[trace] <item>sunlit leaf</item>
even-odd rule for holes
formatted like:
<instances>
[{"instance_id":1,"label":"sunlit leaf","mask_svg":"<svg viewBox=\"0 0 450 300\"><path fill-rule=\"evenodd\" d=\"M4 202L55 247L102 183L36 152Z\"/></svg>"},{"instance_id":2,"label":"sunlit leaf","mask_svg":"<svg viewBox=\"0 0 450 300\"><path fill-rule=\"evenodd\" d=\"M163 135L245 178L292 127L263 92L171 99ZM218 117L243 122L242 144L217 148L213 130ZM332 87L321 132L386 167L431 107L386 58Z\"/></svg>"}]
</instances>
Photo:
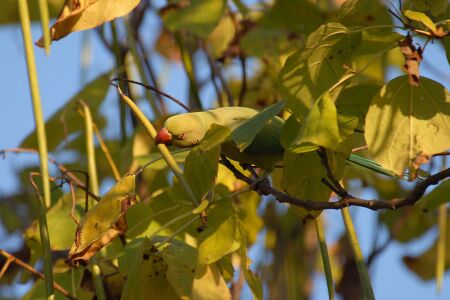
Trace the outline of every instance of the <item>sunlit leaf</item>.
<instances>
[{"instance_id":1,"label":"sunlit leaf","mask_svg":"<svg viewBox=\"0 0 450 300\"><path fill-rule=\"evenodd\" d=\"M425 14L424 13L410 10L406 10L404 13L405 16L411 20L421 23L434 33L435 31L436 33L436 26L432 20Z\"/></svg>"},{"instance_id":2,"label":"sunlit leaf","mask_svg":"<svg viewBox=\"0 0 450 300\"><path fill-rule=\"evenodd\" d=\"M69 252L68 259L69 263L74 265L85 262L99 251L103 247L108 244L116 237L120 234L125 233L127 226L125 218L125 214L130 207L136 204L135 189L135 176L131 175L123 178L92 208L88 212L79 223L76 232L75 239Z\"/></svg>"},{"instance_id":3,"label":"sunlit leaf","mask_svg":"<svg viewBox=\"0 0 450 300\"><path fill-rule=\"evenodd\" d=\"M450 148L450 97L448 91L441 85L427 78L423 78L419 87L414 87L408 84L407 76L401 76L387 83L373 99L366 118L365 129L365 137L371 154L375 160L384 167L392 170L398 175L402 175L404 170L409 167L413 170L417 169L421 163L426 162L433 154L438 153Z\"/></svg>"},{"instance_id":4,"label":"sunlit leaf","mask_svg":"<svg viewBox=\"0 0 450 300\"><path fill-rule=\"evenodd\" d=\"M338 23L329 23L320 27L308 37L305 48L300 50L289 57L286 62L280 74L280 80L285 97L287 107L301 120L305 119L309 110L322 93L334 86L342 77L346 72L345 65L349 63L352 55L355 50L359 45L361 40L361 32L353 33L344 26Z\"/></svg>"},{"instance_id":5,"label":"sunlit leaf","mask_svg":"<svg viewBox=\"0 0 450 300\"><path fill-rule=\"evenodd\" d=\"M127 239L132 239L138 237L150 237L165 224L182 215L192 211L192 203L186 194L183 188L177 184L155 192L150 199L145 199L129 209L126 216L128 227L126 234ZM186 223L187 219L181 219L170 226L160 231L159 235L170 235L178 228L182 226ZM189 228L184 231L194 234L195 230Z\"/></svg>"},{"instance_id":6,"label":"sunlit leaf","mask_svg":"<svg viewBox=\"0 0 450 300\"><path fill-rule=\"evenodd\" d=\"M224 280L219 269L216 264L211 264L207 265L197 265L196 276L193 283L192 292L192 299L207 300L231 300L231 294L227 284Z\"/></svg>"},{"instance_id":7,"label":"sunlit leaf","mask_svg":"<svg viewBox=\"0 0 450 300\"><path fill-rule=\"evenodd\" d=\"M62 9L57 19L50 29L50 33L52 41L58 40L73 32L94 28L104 23L127 14L135 7L139 4L140 0L117 1L103 0L89 0L85 1L73 0L67 0ZM42 48L43 46L43 37L35 43Z\"/></svg>"},{"instance_id":8,"label":"sunlit leaf","mask_svg":"<svg viewBox=\"0 0 450 300\"><path fill-rule=\"evenodd\" d=\"M258 233L259 233L263 226L263 222L257 211L262 197L253 191L249 191L249 192L241 194L237 197L236 205L238 209L237 214L240 221L240 225L242 226L249 245L251 245L256 242Z\"/></svg>"},{"instance_id":9,"label":"sunlit leaf","mask_svg":"<svg viewBox=\"0 0 450 300\"><path fill-rule=\"evenodd\" d=\"M337 112L335 104L327 92L323 97L314 103L306 118L301 124L300 131L290 148L297 152L303 146L310 147L312 144L322 146L337 152L345 152L346 146L345 148L344 139L352 134L352 128L356 128L357 123L357 119L349 118L349 123L344 126L350 126L350 131L341 130L339 125ZM343 121L347 121L343 117Z\"/></svg>"},{"instance_id":10,"label":"sunlit leaf","mask_svg":"<svg viewBox=\"0 0 450 300\"><path fill-rule=\"evenodd\" d=\"M205 38L210 34L217 25L224 12L226 0L192 0L186 7L176 8L170 10L162 16L163 20L165 26L172 31L177 31L183 29L185 29Z\"/></svg>"},{"instance_id":11,"label":"sunlit leaf","mask_svg":"<svg viewBox=\"0 0 450 300\"><path fill-rule=\"evenodd\" d=\"M221 201L215 205L212 209L208 211L208 219L207 228L199 234L198 245L198 264L211 264L219 260L225 255L239 249L237 220L234 212L229 202Z\"/></svg>"},{"instance_id":12,"label":"sunlit leaf","mask_svg":"<svg viewBox=\"0 0 450 300\"><path fill-rule=\"evenodd\" d=\"M220 57L227 48L234 37L235 33L235 25L233 19L229 16L224 16L220 21L217 27L209 34L207 39L208 45L211 49L211 53L213 57Z\"/></svg>"}]
</instances>

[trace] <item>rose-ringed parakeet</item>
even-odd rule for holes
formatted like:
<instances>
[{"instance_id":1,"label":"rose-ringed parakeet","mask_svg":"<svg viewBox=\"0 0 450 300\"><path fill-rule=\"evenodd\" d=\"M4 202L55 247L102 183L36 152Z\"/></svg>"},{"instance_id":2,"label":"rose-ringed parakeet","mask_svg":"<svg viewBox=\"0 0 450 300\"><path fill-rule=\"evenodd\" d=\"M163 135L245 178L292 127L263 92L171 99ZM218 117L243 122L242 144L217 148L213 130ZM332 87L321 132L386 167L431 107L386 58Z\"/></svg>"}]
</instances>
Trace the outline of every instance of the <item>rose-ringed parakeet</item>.
<instances>
[{"instance_id":1,"label":"rose-ringed parakeet","mask_svg":"<svg viewBox=\"0 0 450 300\"><path fill-rule=\"evenodd\" d=\"M193 147L199 144L202 139L213 123L226 127L233 131L246 121L258 114L257 110L251 108L239 107L224 107L215 109L200 112L186 113L172 116L165 121L164 126L158 133L156 137L156 143L171 144L183 148ZM241 152L232 141L222 144L222 153L226 156L241 163L253 164L264 169L271 170L278 162L282 161L285 150L280 142L281 131L285 121L276 115L265 123L248 146ZM394 176L393 172L382 168L374 162L368 159L352 154L347 160L350 164L364 167L385 175Z\"/></svg>"}]
</instances>

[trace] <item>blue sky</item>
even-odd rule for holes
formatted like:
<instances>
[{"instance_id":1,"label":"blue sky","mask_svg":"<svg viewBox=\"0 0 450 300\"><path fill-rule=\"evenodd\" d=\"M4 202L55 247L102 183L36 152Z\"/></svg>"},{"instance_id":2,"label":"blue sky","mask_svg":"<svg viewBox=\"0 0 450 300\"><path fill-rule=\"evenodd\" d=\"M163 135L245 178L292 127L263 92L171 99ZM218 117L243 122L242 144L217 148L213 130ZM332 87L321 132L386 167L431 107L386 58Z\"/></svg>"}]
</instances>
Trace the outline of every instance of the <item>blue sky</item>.
<instances>
[{"instance_id":1,"label":"blue sky","mask_svg":"<svg viewBox=\"0 0 450 300\"><path fill-rule=\"evenodd\" d=\"M1 26L0 31L0 39L3 43L0 53L0 64L2 68L0 75L2 106L0 110L0 149L17 147L21 141L34 127L30 96L20 30L19 26ZM402 254L418 254L430 245L436 232L431 230L426 236L405 246L394 242L378 259L371 275L375 293L378 299L450 299L450 273L446 273L443 292L437 296L433 281L424 283L407 269L401 262ZM46 57L43 50L35 48L40 88L44 114L46 118L62 106L81 87L80 58L83 33L75 33L53 44L50 57ZM186 99L185 88L187 81L180 66L169 65L158 58L155 62L158 73L164 73L165 77L163 89L179 99ZM34 160L27 156L8 155L5 160L0 160L0 197L13 192L20 185L13 176L15 168ZM376 213L365 209L351 209L363 251L367 255L372 238L372 228ZM422 66L422 74L433 77L433 69L438 69L442 72L437 79L442 83L450 84L450 69L446 61L444 52L432 44L428 49L427 58L434 57ZM113 67L114 59L104 51L93 33L88 33L92 44L92 63L89 68L87 80ZM344 229L339 211L330 211L325 213L327 220L327 239L330 245ZM322 274L316 274L313 299L327 299L326 285ZM12 250L17 246L18 238L4 240L0 229L0 247ZM118 112L113 101L109 101L104 110L112 114ZM40 37L40 27L33 26L33 39ZM110 135L117 131L116 124L109 124ZM393 69L389 76L394 77L400 73ZM154 25L151 20L146 20L147 26ZM207 91L204 96L212 95Z\"/></svg>"}]
</instances>

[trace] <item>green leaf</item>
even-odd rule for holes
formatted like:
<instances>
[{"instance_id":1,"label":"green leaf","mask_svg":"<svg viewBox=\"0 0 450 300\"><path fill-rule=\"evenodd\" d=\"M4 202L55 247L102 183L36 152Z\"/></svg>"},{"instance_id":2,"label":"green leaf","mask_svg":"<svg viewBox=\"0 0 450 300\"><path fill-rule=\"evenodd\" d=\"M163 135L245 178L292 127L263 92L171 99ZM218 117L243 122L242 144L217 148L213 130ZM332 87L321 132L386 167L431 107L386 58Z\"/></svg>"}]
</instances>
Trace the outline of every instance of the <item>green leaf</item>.
<instances>
[{"instance_id":1,"label":"green leaf","mask_svg":"<svg viewBox=\"0 0 450 300\"><path fill-rule=\"evenodd\" d=\"M119 259L119 268L122 274L126 274L127 278L124 285L121 299L139 300L150 299L180 299L167 278L167 271L168 267L163 258L148 251L151 247L150 242L146 239L133 240L134 241L126 246L123 254Z\"/></svg>"},{"instance_id":2,"label":"green leaf","mask_svg":"<svg viewBox=\"0 0 450 300\"><path fill-rule=\"evenodd\" d=\"M176 184L175 185L155 192L149 200L140 201L134 206L129 209L126 216L128 227L126 234L126 238L130 239L138 237L153 236L158 229L159 231L162 226L181 215L183 215L193 210L192 203L187 196L183 188L180 185ZM186 219L182 219L170 225L171 226L160 231L159 235L170 235L178 228L186 223ZM191 234L195 234L194 231L187 231Z\"/></svg>"},{"instance_id":3,"label":"green leaf","mask_svg":"<svg viewBox=\"0 0 450 300\"><path fill-rule=\"evenodd\" d=\"M47 120L45 126L47 131L52 133L48 136L47 143L48 151L54 151L61 143L65 141L68 136L75 133L80 132L85 129L84 119L77 113L78 101L81 99L87 102L93 115L98 115L99 108L102 102L105 97L109 87L108 83L110 73L109 71L104 73L86 85L84 87L81 91L69 100L61 109L56 112ZM37 137L35 132L31 132L24 140L21 144L21 147L30 148L37 148ZM100 130L101 127L98 121L96 122Z\"/></svg>"},{"instance_id":4,"label":"green leaf","mask_svg":"<svg viewBox=\"0 0 450 300\"><path fill-rule=\"evenodd\" d=\"M222 126L213 125L208 131L198 146L192 149L186 159L184 173L185 177L192 189L196 198L200 200L204 198L213 185L217 176L220 151L220 145L230 135L230 130Z\"/></svg>"},{"instance_id":5,"label":"green leaf","mask_svg":"<svg viewBox=\"0 0 450 300\"><path fill-rule=\"evenodd\" d=\"M257 135L264 127L268 122L276 122L278 120L270 121L279 114L284 107L284 103L285 102L281 101L276 103L265 108L265 109L246 121L233 131L232 138L235 143L241 152L248 147L253 141ZM273 143L277 144L278 140ZM269 126L265 129L269 130Z\"/></svg>"},{"instance_id":6,"label":"green leaf","mask_svg":"<svg viewBox=\"0 0 450 300\"><path fill-rule=\"evenodd\" d=\"M201 232L198 239L198 256L197 260L199 264L211 264L219 260L224 256L238 249L239 248L237 219L229 201L221 201L214 206L208 213L208 220L207 229Z\"/></svg>"},{"instance_id":7,"label":"green leaf","mask_svg":"<svg viewBox=\"0 0 450 300\"><path fill-rule=\"evenodd\" d=\"M185 29L202 37L207 38L209 35L217 25L224 12L226 1L222 0L192 0L189 5L183 8L175 9L168 12L162 16L163 21L165 26L172 31L176 31Z\"/></svg>"},{"instance_id":8,"label":"green leaf","mask_svg":"<svg viewBox=\"0 0 450 300\"><path fill-rule=\"evenodd\" d=\"M338 118L335 104L327 92L323 97L314 103L307 116L304 122L301 123L300 131L297 137L291 146L291 149L296 152L296 150L301 151L303 145L310 147L311 144L322 146L335 151L342 151L340 145L343 141L339 131Z\"/></svg>"},{"instance_id":9,"label":"green leaf","mask_svg":"<svg viewBox=\"0 0 450 300\"><path fill-rule=\"evenodd\" d=\"M448 203L450 200L449 196L450 194L450 180L446 180L442 182L435 188L429 193L420 199L417 204L418 205L423 209L429 211L427 210L431 210L435 209L441 205Z\"/></svg>"},{"instance_id":10,"label":"green leaf","mask_svg":"<svg viewBox=\"0 0 450 300\"><path fill-rule=\"evenodd\" d=\"M73 242L77 226L75 222L70 216L72 205L72 193L66 193L47 212L47 223L49 232L50 244L52 250L57 251L65 250L69 249ZM78 221L84 213L85 195L85 191L77 188L74 200L76 204L75 209L75 217ZM39 242L39 224L34 223L26 230L25 235L26 239L35 239ZM94 201L91 197L89 197L90 201Z\"/></svg>"},{"instance_id":11,"label":"green leaf","mask_svg":"<svg viewBox=\"0 0 450 300\"><path fill-rule=\"evenodd\" d=\"M341 5L336 13L336 21L337 21L347 26L371 26L391 24L392 20L386 8L383 4L383 2L370 0L347 0Z\"/></svg>"},{"instance_id":12,"label":"green leaf","mask_svg":"<svg viewBox=\"0 0 450 300\"><path fill-rule=\"evenodd\" d=\"M74 242L69 252L68 259L72 264L79 260L84 261L88 259L97 252L104 246L108 244L119 234L125 232L126 228L126 224L124 216L129 207L133 206L136 202L135 193L135 175L130 175L123 178L103 197L81 220L78 225Z\"/></svg>"},{"instance_id":13,"label":"green leaf","mask_svg":"<svg viewBox=\"0 0 450 300\"><path fill-rule=\"evenodd\" d=\"M359 84L354 86L349 87L342 90L337 99L335 104L338 115L338 119L341 116L345 116L351 119L357 119L359 124L362 126L364 123L365 117L369 108L371 100L380 89L382 87L377 85L371 84Z\"/></svg>"},{"instance_id":14,"label":"green leaf","mask_svg":"<svg viewBox=\"0 0 450 300\"><path fill-rule=\"evenodd\" d=\"M251 245L255 243L258 235L264 224L263 221L258 213L258 208L261 201L261 196L257 193L253 191L248 192L244 193L237 196L238 201L235 202L238 210L237 213L240 223L239 223L247 238L249 244Z\"/></svg>"},{"instance_id":15,"label":"green leaf","mask_svg":"<svg viewBox=\"0 0 450 300\"><path fill-rule=\"evenodd\" d=\"M373 99L366 118L365 127L365 138L371 154L375 161L385 168L392 170L398 175L402 175L405 168L409 167L415 170L432 155L450 149L450 97L448 92L441 84L423 77L419 87L414 87L409 84L407 76L402 76L389 81Z\"/></svg>"},{"instance_id":16,"label":"green leaf","mask_svg":"<svg viewBox=\"0 0 450 300\"><path fill-rule=\"evenodd\" d=\"M197 254L196 249L180 241L172 240L169 245L162 250L160 255L164 260L167 265L167 278L177 293L180 298L201 299L230 299L230 292L222 276L220 271L215 264L207 265L198 265L196 260Z\"/></svg>"},{"instance_id":17,"label":"green leaf","mask_svg":"<svg viewBox=\"0 0 450 300\"><path fill-rule=\"evenodd\" d=\"M434 33L436 32L436 26L432 20L425 14L424 13L410 10L406 10L404 13L405 16L411 20L416 21L423 24L426 27Z\"/></svg>"},{"instance_id":18,"label":"green leaf","mask_svg":"<svg viewBox=\"0 0 450 300\"><path fill-rule=\"evenodd\" d=\"M280 73L279 78L286 101L286 106L296 115L299 120L303 120L308 114L309 110L322 93L328 90L338 82L346 72L344 65L349 63L353 53L360 43L361 39L361 33L352 33L343 25L336 23L329 23L321 26L308 37L305 48L300 50L289 57Z\"/></svg>"},{"instance_id":19,"label":"green leaf","mask_svg":"<svg viewBox=\"0 0 450 300\"><path fill-rule=\"evenodd\" d=\"M236 28L235 24L233 20L230 16L225 16L221 18L221 19L218 25L209 35L207 39L208 45L211 49L211 53L213 57L217 58L222 56L223 52L227 50L236 33Z\"/></svg>"},{"instance_id":20,"label":"green leaf","mask_svg":"<svg viewBox=\"0 0 450 300\"><path fill-rule=\"evenodd\" d=\"M253 56L261 57L270 56L278 57L277 56L295 51L304 45L305 36L318 27L324 19L324 16L317 6L309 1L305 0L287 0L280 2L276 0L272 6L268 6L267 10L263 12L263 16L258 20L256 20L256 25L251 28L240 40L240 45L245 52Z\"/></svg>"},{"instance_id":21,"label":"green leaf","mask_svg":"<svg viewBox=\"0 0 450 300\"><path fill-rule=\"evenodd\" d=\"M282 183L283 189L291 196L306 200L317 201L328 201L332 191L322 182L322 178L328 178L325 169L322 165L320 157L316 152L300 153L295 153L290 151L286 151L284 157L283 166L284 164ZM345 164L345 160L342 156L335 154L331 151L327 151L329 164L337 180L341 179L343 175ZM305 210L296 208L296 211L302 216L309 214ZM314 214L318 214L316 211Z\"/></svg>"},{"instance_id":22,"label":"green leaf","mask_svg":"<svg viewBox=\"0 0 450 300\"><path fill-rule=\"evenodd\" d=\"M160 170L168 168L167 162L161 156L160 152L154 152L147 155L143 155L137 156L135 158L139 165L143 166L149 164L145 169L154 170ZM191 149L182 149L171 152L173 157L177 163L184 163Z\"/></svg>"}]
</instances>

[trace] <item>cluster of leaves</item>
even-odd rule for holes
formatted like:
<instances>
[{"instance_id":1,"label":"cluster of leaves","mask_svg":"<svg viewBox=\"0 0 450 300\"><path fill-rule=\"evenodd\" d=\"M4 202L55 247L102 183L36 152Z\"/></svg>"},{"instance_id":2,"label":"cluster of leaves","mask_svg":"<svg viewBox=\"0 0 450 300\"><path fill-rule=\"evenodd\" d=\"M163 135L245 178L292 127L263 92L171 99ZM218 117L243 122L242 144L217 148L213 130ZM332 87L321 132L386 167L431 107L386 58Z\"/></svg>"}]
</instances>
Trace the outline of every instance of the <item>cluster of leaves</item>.
<instances>
[{"instance_id":1,"label":"cluster of leaves","mask_svg":"<svg viewBox=\"0 0 450 300\"><path fill-rule=\"evenodd\" d=\"M157 86L158 80L147 57L159 53L167 60L182 63L189 79L189 107L236 105L267 109L232 133L219 126L212 128L199 146L190 151L173 152L173 157L183 168L183 174L198 203L192 201L182 182L175 178L141 125L121 115L111 117L123 127L120 139L99 143L95 150L97 176L100 182L116 177L117 183L101 199L87 192L89 185L67 170L88 170L85 140L85 116L80 111L80 99L89 105L97 130L104 130L106 122L99 109L107 94L111 73L103 74L88 84L45 123L51 134L48 144L49 152L61 154L69 151L77 157L65 165L61 176L65 182L77 183L77 188L55 190L52 194L52 205L47 211L50 245L55 258L53 268L56 282L78 299L93 299L95 292L90 268L75 268L63 262L66 258L71 265L82 264L95 254L98 258L107 297L129 299L223 299L238 298L245 279L255 299L262 299L263 284L267 286L270 299L303 298L311 294L311 275L318 270L318 242L309 218L321 214L296 207L278 210L274 201L260 206L263 198L220 163L221 143L230 136L241 149L246 148L266 121L279 113L286 119L281 138L284 148L283 167L270 173L273 186L295 198L328 202L333 193L322 181L330 176L316 150L321 147L326 149L333 178L347 184L359 181L373 188L381 199L393 199L406 193L399 179L419 180L424 163L437 161L433 156L450 149L450 96L443 84L419 75L420 60L427 59L426 44L436 41L443 44L450 59L448 1L406 1L398 17L403 18L401 27L396 33L387 8L378 1L350 0L339 6L332 1L290 0L248 7L242 1L208 0L179 1L157 9L147 1L125 1L117 6L106 0L83 1L49 1L49 5L63 8L50 33L52 40L57 40L72 32L96 27L131 12L122 23L112 21L113 42L109 41L103 30L96 31L114 56L121 77L136 77L126 62L133 58L141 81ZM380 213L380 223L388 228L392 239L404 243L419 237L437 224L436 209L445 204L449 189L448 179L421 200L420 204L397 211ZM42 256L38 224L32 211L26 217L15 212L21 206L29 207L30 194L25 190L0 203L3 225L11 231L26 227L24 255L33 266ZM338 292L361 299L361 290L354 287L355 265L344 235L332 249L332 266ZM368 145L363 154L394 173L398 178L390 179L346 166L345 161L353 149ZM436 276L430 265L436 263L437 242L422 255L403 258L406 265L424 280ZM162 24L159 36L150 49L146 49L139 32L143 17L152 10L157 12ZM258 277L251 269L247 252L263 230L265 234L264 250L274 258L257 262ZM161 124L167 110L161 98L145 94L156 118L151 123ZM216 102L208 104L199 97L203 83L212 83L217 93ZM44 296L43 280L38 279L24 298L37 299ZM387 66L402 67L407 74L385 82ZM201 79L195 59L203 54L211 75ZM237 62L242 66L242 78L223 74ZM37 148L37 140L33 132L23 142L20 148ZM5 283L15 277L17 269L11 267L1 279ZM123 41L114 28L124 24L128 30ZM15 22L10 15L0 14L0 23ZM4 11L15 11L15 1L8 1ZM243 175L255 175L231 162ZM133 125L132 136L126 135L127 122ZM444 269L450 268L450 257L444 257ZM86 205L98 203L85 214ZM424 165L428 172L436 169L431 165ZM20 171L25 179L30 168ZM143 171L138 167L152 161ZM23 272L22 281L31 279ZM114 176L115 168L122 177ZM380 252L377 245L372 254ZM250 72L249 63L256 68Z\"/></svg>"}]
</instances>

